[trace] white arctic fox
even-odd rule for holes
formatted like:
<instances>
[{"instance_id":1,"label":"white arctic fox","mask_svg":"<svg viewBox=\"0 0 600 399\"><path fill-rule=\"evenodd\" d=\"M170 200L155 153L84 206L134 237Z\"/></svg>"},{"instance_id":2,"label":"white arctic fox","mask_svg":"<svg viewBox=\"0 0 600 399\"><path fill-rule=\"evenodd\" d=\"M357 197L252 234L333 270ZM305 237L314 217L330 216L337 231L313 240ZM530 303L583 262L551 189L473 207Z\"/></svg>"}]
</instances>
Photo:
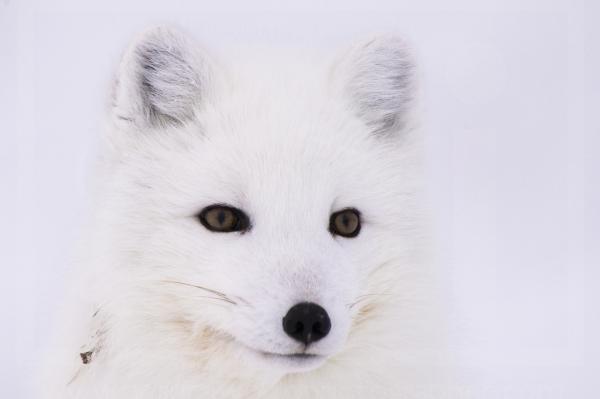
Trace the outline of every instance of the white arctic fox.
<instances>
[{"instance_id":1,"label":"white arctic fox","mask_svg":"<svg viewBox=\"0 0 600 399\"><path fill-rule=\"evenodd\" d=\"M79 315L68 318L50 360L43 395L55 398L384 398L423 397L432 379L427 369L435 354L437 325L428 262L423 261L418 132L412 120L414 68L403 42L393 37L377 37L358 44L324 62L306 62L293 58L222 65L184 35L159 27L144 34L132 44L122 61L114 90L105 163L105 182L85 276L75 302Z\"/></svg>"}]
</instances>

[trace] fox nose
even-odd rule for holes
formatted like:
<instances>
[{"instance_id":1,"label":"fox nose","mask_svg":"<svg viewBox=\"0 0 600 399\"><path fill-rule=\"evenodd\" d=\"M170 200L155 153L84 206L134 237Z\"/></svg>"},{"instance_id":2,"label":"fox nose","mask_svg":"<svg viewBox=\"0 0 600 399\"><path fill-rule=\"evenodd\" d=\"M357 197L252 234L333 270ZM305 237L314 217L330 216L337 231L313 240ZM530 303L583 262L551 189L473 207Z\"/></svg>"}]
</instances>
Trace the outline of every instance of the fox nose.
<instances>
[{"instance_id":1,"label":"fox nose","mask_svg":"<svg viewBox=\"0 0 600 399\"><path fill-rule=\"evenodd\" d=\"M283 330L292 338L307 345L323 338L328 334L331 328L331 322L326 310L317 304L304 302L294 305L287 313L283 319Z\"/></svg>"}]
</instances>

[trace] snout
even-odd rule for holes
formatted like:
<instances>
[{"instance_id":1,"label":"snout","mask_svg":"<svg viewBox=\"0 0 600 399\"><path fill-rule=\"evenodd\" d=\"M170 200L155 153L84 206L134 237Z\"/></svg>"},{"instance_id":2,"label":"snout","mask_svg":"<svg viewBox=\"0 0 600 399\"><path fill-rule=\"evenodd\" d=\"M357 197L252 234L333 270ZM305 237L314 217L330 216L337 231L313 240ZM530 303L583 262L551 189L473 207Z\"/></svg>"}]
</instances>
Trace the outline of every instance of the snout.
<instances>
[{"instance_id":1,"label":"snout","mask_svg":"<svg viewBox=\"0 0 600 399\"><path fill-rule=\"evenodd\" d=\"M306 345L319 340L327 336L331 329L331 321L327 312L324 308L315 303L303 302L295 305L289 309L282 321L283 331L293 339Z\"/></svg>"}]
</instances>

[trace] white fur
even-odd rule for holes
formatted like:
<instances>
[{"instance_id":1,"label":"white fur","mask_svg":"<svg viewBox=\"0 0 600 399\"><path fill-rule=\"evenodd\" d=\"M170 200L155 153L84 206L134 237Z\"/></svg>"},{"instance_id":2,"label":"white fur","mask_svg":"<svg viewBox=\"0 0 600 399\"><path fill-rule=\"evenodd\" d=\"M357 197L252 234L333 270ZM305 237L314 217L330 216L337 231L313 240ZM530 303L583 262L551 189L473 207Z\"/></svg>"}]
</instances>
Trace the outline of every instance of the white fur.
<instances>
[{"instance_id":1,"label":"white fur","mask_svg":"<svg viewBox=\"0 0 600 399\"><path fill-rule=\"evenodd\" d=\"M42 388L45 396L57 398L353 398L417 397L431 382L429 371L437 350L437 325L430 270L422 255L425 241L420 206L419 138L410 115L413 81L412 65L404 45L395 38L380 37L359 44L326 63L312 60L266 58L222 67L195 44L182 35L160 27L142 35L125 54L115 88L104 174L105 181L85 275L77 284L77 313L71 313L50 361L48 377ZM291 353L302 349L281 329L282 317L293 304L304 301L320 303L333 320L331 334L309 347L312 353L323 355L324 362L300 365L282 359L264 358L256 352ZM254 225L249 233L211 233L194 216L205 206L222 202L245 210ZM328 230L329 214L344 207L355 207L362 212L363 228L357 238L333 237ZM236 305L222 301L209 292L172 281L198 285L225 293ZM91 361L83 365L80 353L92 350Z\"/></svg>"}]
</instances>

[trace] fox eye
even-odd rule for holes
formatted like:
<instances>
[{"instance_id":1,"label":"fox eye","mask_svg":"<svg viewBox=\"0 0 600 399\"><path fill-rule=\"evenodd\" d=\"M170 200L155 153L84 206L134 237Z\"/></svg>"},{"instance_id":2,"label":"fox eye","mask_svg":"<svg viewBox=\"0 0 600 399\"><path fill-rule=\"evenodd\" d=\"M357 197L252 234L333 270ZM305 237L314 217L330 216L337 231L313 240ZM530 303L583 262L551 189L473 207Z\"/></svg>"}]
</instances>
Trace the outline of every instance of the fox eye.
<instances>
[{"instance_id":1,"label":"fox eye","mask_svg":"<svg viewBox=\"0 0 600 399\"><path fill-rule=\"evenodd\" d=\"M355 237L359 234L361 226L360 217L360 212L353 208L347 208L334 213L330 216L329 230L332 234L350 238Z\"/></svg>"},{"instance_id":2,"label":"fox eye","mask_svg":"<svg viewBox=\"0 0 600 399\"><path fill-rule=\"evenodd\" d=\"M224 205L212 205L203 209L198 216L198 218L204 227L213 232L221 232L225 233L230 232L243 232L249 230L250 224L248 216L242 211L236 208Z\"/></svg>"}]
</instances>

